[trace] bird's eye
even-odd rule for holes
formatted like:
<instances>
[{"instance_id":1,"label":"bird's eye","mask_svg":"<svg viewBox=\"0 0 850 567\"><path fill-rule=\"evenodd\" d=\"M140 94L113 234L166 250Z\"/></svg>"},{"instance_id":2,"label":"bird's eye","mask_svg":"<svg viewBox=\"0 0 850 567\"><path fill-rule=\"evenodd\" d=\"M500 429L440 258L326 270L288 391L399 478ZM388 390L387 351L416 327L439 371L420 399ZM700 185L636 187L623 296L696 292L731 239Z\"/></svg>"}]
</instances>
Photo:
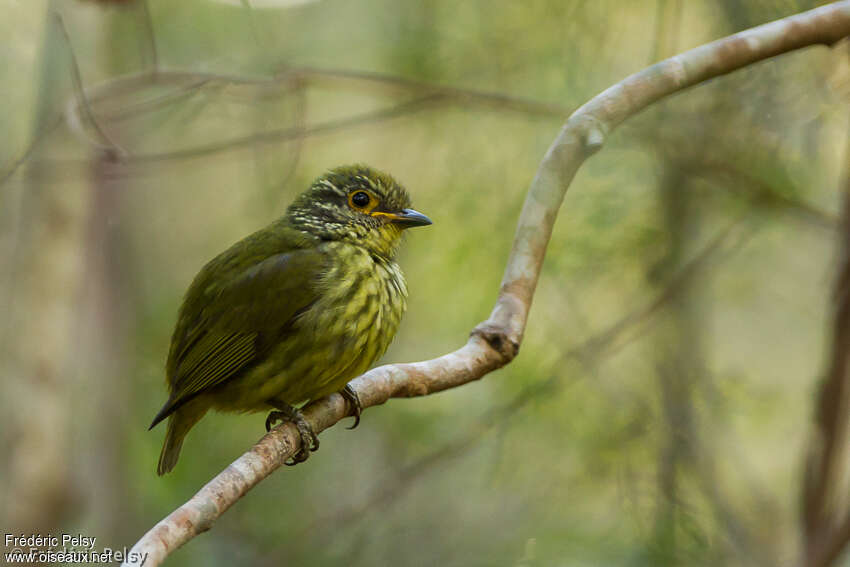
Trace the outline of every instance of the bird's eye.
<instances>
[{"instance_id":1,"label":"bird's eye","mask_svg":"<svg viewBox=\"0 0 850 567\"><path fill-rule=\"evenodd\" d=\"M377 200L366 191L358 190L349 194L349 204L354 208L359 209L365 212L369 212L377 204Z\"/></svg>"}]
</instances>

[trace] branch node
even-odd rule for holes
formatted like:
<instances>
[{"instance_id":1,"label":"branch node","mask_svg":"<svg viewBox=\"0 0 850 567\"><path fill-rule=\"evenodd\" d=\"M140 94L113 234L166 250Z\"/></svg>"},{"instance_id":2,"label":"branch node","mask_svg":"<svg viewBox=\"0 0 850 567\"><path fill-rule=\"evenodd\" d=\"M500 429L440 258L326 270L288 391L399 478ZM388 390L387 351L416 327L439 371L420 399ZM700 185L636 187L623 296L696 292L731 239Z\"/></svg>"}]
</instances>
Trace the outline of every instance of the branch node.
<instances>
[{"instance_id":1,"label":"branch node","mask_svg":"<svg viewBox=\"0 0 850 567\"><path fill-rule=\"evenodd\" d=\"M594 121L593 125L588 129L585 138L585 149L588 154L593 154L600 150L604 143L606 138L606 134L601 126L598 122Z\"/></svg>"},{"instance_id":2,"label":"branch node","mask_svg":"<svg viewBox=\"0 0 850 567\"><path fill-rule=\"evenodd\" d=\"M500 355L502 365L509 363L517 356L520 346L520 342L516 338L512 337L507 328L489 321L485 321L474 328L469 335L479 337L485 341L490 347Z\"/></svg>"}]
</instances>

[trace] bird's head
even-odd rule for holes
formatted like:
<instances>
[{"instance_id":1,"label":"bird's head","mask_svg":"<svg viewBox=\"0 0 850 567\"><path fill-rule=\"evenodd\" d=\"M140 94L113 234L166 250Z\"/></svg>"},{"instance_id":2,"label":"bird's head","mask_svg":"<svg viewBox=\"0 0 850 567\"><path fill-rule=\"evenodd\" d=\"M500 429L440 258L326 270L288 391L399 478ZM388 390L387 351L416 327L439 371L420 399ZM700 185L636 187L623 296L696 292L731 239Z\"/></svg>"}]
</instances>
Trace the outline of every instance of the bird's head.
<instances>
[{"instance_id":1,"label":"bird's head","mask_svg":"<svg viewBox=\"0 0 850 567\"><path fill-rule=\"evenodd\" d=\"M402 231L407 228L432 224L429 218L411 208L410 198L406 190L391 176L364 165L340 166L317 178L308 190L301 194L287 210L287 218L294 227L326 240L346 241L366 248L372 253L389 259L394 256L400 242Z\"/></svg>"}]
</instances>

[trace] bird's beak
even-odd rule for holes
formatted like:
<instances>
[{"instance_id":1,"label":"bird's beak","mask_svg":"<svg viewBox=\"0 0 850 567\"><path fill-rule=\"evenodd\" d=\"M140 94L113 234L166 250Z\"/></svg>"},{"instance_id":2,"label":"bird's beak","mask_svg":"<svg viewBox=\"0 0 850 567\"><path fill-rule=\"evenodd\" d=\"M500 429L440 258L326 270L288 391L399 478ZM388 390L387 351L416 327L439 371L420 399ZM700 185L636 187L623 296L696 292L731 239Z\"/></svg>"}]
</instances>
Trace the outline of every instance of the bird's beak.
<instances>
[{"instance_id":1,"label":"bird's beak","mask_svg":"<svg viewBox=\"0 0 850 567\"><path fill-rule=\"evenodd\" d=\"M413 209L404 209L399 212L394 213L380 212L371 213L375 216L381 216L385 218L390 222L400 225L403 228L432 225L432 221L425 215Z\"/></svg>"}]
</instances>

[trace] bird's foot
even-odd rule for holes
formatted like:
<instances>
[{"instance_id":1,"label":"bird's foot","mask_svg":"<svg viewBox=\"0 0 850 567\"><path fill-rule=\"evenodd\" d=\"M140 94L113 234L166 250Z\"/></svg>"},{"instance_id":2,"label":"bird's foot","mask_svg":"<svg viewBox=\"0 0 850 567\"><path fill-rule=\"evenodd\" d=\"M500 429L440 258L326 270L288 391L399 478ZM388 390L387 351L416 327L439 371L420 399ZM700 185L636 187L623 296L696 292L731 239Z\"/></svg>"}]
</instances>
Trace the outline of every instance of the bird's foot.
<instances>
[{"instance_id":1,"label":"bird's foot","mask_svg":"<svg viewBox=\"0 0 850 567\"><path fill-rule=\"evenodd\" d=\"M318 450L319 446L319 439L300 411L285 403L278 400L273 400L268 403L279 409L269 413L265 421L266 430L269 432L276 422L280 421L291 422L295 425L300 437L301 445L297 453L292 456L290 460L285 462L286 465L291 466L306 461L309 456L310 452Z\"/></svg>"},{"instance_id":2,"label":"bird's foot","mask_svg":"<svg viewBox=\"0 0 850 567\"><path fill-rule=\"evenodd\" d=\"M357 427L360 422L360 417L362 410L362 405L356 391L348 384L340 391L341 396L353 407L353 416L355 420L353 425L347 428L347 429L351 430Z\"/></svg>"}]
</instances>

